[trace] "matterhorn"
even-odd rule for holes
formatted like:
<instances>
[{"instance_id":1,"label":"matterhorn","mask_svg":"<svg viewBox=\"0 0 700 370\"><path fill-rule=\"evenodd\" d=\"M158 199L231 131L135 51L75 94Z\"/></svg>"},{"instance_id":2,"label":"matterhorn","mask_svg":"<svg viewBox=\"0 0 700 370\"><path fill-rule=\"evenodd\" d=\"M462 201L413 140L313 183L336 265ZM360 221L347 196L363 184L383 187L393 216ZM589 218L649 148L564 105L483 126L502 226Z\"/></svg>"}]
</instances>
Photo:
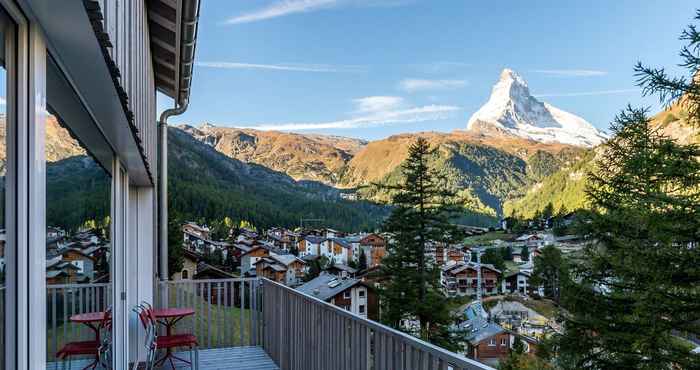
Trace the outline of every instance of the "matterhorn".
<instances>
[{"instance_id":1,"label":"matterhorn","mask_svg":"<svg viewBox=\"0 0 700 370\"><path fill-rule=\"evenodd\" d=\"M493 88L488 102L472 115L468 122L467 129L471 131L479 131L485 133L500 133L513 135L545 143L560 143L585 147L593 147L603 142L607 138L591 124L582 118L559 109L547 103L541 102L531 95L527 84L523 78L510 69L503 69L499 80Z\"/></svg>"}]
</instances>

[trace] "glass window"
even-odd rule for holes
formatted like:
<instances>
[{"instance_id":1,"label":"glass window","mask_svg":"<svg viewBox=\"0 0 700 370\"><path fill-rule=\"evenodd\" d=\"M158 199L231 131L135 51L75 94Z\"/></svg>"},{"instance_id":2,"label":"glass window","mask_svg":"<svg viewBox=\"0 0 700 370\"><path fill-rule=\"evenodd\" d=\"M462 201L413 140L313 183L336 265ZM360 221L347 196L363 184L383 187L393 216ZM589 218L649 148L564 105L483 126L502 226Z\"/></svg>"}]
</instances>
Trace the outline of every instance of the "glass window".
<instances>
[{"instance_id":1,"label":"glass window","mask_svg":"<svg viewBox=\"0 0 700 370\"><path fill-rule=\"evenodd\" d=\"M9 161L15 160L15 157L8 157L7 144L7 127L14 123L8 119L8 107L13 99L8 94L8 78L7 73L8 51L16 49L13 34L16 27L7 14L0 7L0 312L6 312L5 308L6 280L7 262L5 258L7 248L11 248L14 246L6 244L8 240L6 230L7 209L6 204L6 179L8 164ZM6 368L5 363L5 319L4 314L0 318L0 368Z\"/></svg>"},{"instance_id":2,"label":"glass window","mask_svg":"<svg viewBox=\"0 0 700 370\"><path fill-rule=\"evenodd\" d=\"M359 305L359 312L360 314L364 314L365 312L365 305Z\"/></svg>"},{"instance_id":3,"label":"glass window","mask_svg":"<svg viewBox=\"0 0 700 370\"><path fill-rule=\"evenodd\" d=\"M349 290L347 290L343 292L343 297L346 299L350 299L351 297L351 291Z\"/></svg>"},{"instance_id":4,"label":"glass window","mask_svg":"<svg viewBox=\"0 0 700 370\"><path fill-rule=\"evenodd\" d=\"M74 365L79 360L82 367L88 366L98 359L96 354L77 354L67 350L70 343L81 341L94 341L104 348L109 348L112 336L106 321L111 307L111 218L110 214L111 192L111 176L76 137L71 129L71 122L64 121L57 111L47 117L45 142L46 148L46 243L47 325L47 362L51 364L71 360ZM102 356L107 356L104 350Z\"/></svg>"}]
</instances>

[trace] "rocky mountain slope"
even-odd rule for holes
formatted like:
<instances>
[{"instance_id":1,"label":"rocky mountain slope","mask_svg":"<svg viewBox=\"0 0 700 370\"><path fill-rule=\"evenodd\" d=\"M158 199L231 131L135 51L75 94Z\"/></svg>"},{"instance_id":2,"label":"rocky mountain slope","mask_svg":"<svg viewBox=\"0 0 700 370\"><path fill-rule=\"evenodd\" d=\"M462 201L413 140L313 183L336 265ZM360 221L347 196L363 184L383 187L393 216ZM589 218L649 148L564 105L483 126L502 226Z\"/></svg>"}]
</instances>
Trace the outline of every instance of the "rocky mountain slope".
<instances>
[{"instance_id":1,"label":"rocky mountain slope","mask_svg":"<svg viewBox=\"0 0 700 370\"><path fill-rule=\"evenodd\" d=\"M527 84L524 79L510 69L504 69L494 87L487 103L471 116L468 122L467 129L471 131L488 132L492 135L507 134L548 143L554 142L592 148L604 141L605 136L592 125L580 117L557 108L547 103L541 102L531 95Z\"/></svg>"},{"instance_id":2,"label":"rocky mountain slope","mask_svg":"<svg viewBox=\"0 0 700 370\"><path fill-rule=\"evenodd\" d=\"M304 135L272 131L262 131L221 127L206 124L199 127L184 125L179 128L227 156L244 162L258 164L285 173L296 180L307 180L318 181L332 185L338 183L344 167L352 157L366 145L365 141L343 137L316 135Z\"/></svg>"}]
</instances>

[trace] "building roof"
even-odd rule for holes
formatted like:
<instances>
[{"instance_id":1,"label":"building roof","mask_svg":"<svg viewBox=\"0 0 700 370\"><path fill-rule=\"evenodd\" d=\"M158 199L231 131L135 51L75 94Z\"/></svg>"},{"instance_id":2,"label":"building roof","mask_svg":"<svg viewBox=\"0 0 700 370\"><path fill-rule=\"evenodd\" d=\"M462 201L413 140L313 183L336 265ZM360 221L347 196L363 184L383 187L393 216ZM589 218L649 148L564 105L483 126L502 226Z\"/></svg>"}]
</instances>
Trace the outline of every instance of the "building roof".
<instances>
[{"instance_id":1,"label":"building roof","mask_svg":"<svg viewBox=\"0 0 700 370\"><path fill-rule=\"evenodd\" d=\"M326 240L326 238L318 236L312 235L306 235L303 239L313 244L319 244Z\"/></svg>"},{"instance_id":2,"label":"building roof","mask_svg":"<svg viewBox=\"0 0 700 370\"><path fill-rule=\"evenodd\" d=\"M467 340L473 345L476 345L485 340L501 333L506 332L506 330L499 325L492 322L488 322L484 326L472 329L473 330L466 335Z\"/></svg>"},{"instance_id":3,"label":"building roof","mask_svg":"<svg viewBox=\"0 0 700 370\"><path fill-rule=\"evenodd\" d=\"M148 5L148 18L150 37L150 43L152 55L156 87L159 91L172 98L180 105L185 104L189 98L194 61L200 4L200 0L149 0Z\"/></svg>"},{"instance_id":4,"label":"building roof","mask_svg":"<svg viewBox=\"0 0 700 370\"><path fill-rule=\"evenodd\" d=\"M352 247L352 246L346 239L342 238L331 238L327 239L338 244L342 247L347 249L351 249Z\"/></svg>"},{"instance_id":5,"label":"building roof","mask_svg":"<svg viewBox=\"0 0 700 370\"><path fill-rule=\"evenodd\" d=\"M341 264L335 264L329 268L333 269L337 269L341 271L345 271L351 274L353 274L357 273L358 270L347 265Z\"/></svg>"},{"instance_id":6,"label":"building roof","mask_svg":"<svg viewBox=\"0 0 700 370\"><path fill-rule=\"evenodd\" d=\"M200 262L197 266L197 270L194 278L196 279L202 276L212 276L220 278L235 278L236 276L228 272L222 270L218 268L203 262Z\"/></svg>"},{"instance_id":7,"label":"building roof","mask_svg":"<svg viewBox=\"0 0 700 370\"><path fill-rule=\"evenodd\" d=\"M520 274L525 276L529 278L530 276L531 278L531 273L527 271L515 270L511 271L510 271L505 274L505 278L509 278Z\"/></svg>"},{"instance_id":8,"label":"building roof","mask_svg":"<svg viewBox=\"0 0 700 370\"><path fill-rule=\"evenodd\" d=\"M54 278L60 276L68 276L68 275L65 271L61 270L52 270L46 272L46 277L49 278Z\"/></svg>"},{"instance_id":9,"label":"building roof","mask_svg":"<svg viewBox=\"0 0 700 370\"><path fill-rule=\"evenodd\" d=\"M292 254L274 254L269 257L274 259L278 262L286 266L287 266L294 262L300 262L305 264L306 262L300 259Z\"/></svg>"},{"instance_id":10,"label":"building roof","mask_svg":"<svg viewBox=\"0 0 700 370\"><path fill-rule=\"evenodd\" d=\"M442 272L453 274L457 274L466 270L476 270L476 263L459 261L459 262L442 267ZM501 274L501 271L497 269L491 264L486 264L482 263L481 266L482 270L484 269L488 269Z\"/></svg>"},{"instance_id":11,"label":"building roof","mask_svg":"<svg viewBox=\"0 0 700 370\"><path fill-rule=\"evenodd\" d=\"M342 279L330 274L323 272L317 277L297 288L297 290L303 293L320 299L325 301L333 297L349 288L361 283L361 280L349 278Z\"/></svg>"}]
</instances>

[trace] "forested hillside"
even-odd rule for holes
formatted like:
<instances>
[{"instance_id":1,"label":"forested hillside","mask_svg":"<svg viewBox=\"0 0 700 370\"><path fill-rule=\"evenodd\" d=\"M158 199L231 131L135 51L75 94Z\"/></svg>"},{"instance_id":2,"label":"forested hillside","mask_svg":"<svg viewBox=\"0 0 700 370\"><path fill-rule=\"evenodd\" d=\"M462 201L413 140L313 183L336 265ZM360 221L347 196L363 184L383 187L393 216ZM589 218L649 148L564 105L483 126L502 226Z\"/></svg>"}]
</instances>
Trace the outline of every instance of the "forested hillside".
<instances>
[{"instance_id":1,"label":"forested hillside","mask_svg":"<svg viewBox=\"0 0 700 370\"><path fill-rule=\"evenodd\" d=\"M587 173L595 169L594 159L605 149L604 145L594 149L573 165L564 167L548 176L544 177L529 188L523 196L504 203L504 214L526 218L530 218L552 203L555 211L563 208L569 211L586 207L587 203L585 191L587 183ZM665 135L685 144L690 143L700 143L700 130L687 122L687 111L678 103L650 118L652 126L657 128Z\"/></svg>"},{"instance_id":2,"label":"forested hillside","mask_svg":"<svg viewBox=\"0 0 700 370\"><path fill-rule=\"evenodd\" d=\"M323 225L349 231L374 230L387 213L387 208L366 202L351 202L339 198L339 191L321 183L309 181L296 181L287 175L256 164L246 163L226 156L177 128L170 128L169 134L169 210L171 218L213 221L229 217L235 220L246 220L261 228L273 226L296 227L302 218L322 219Z\"/></svg>"}]
</instances>

